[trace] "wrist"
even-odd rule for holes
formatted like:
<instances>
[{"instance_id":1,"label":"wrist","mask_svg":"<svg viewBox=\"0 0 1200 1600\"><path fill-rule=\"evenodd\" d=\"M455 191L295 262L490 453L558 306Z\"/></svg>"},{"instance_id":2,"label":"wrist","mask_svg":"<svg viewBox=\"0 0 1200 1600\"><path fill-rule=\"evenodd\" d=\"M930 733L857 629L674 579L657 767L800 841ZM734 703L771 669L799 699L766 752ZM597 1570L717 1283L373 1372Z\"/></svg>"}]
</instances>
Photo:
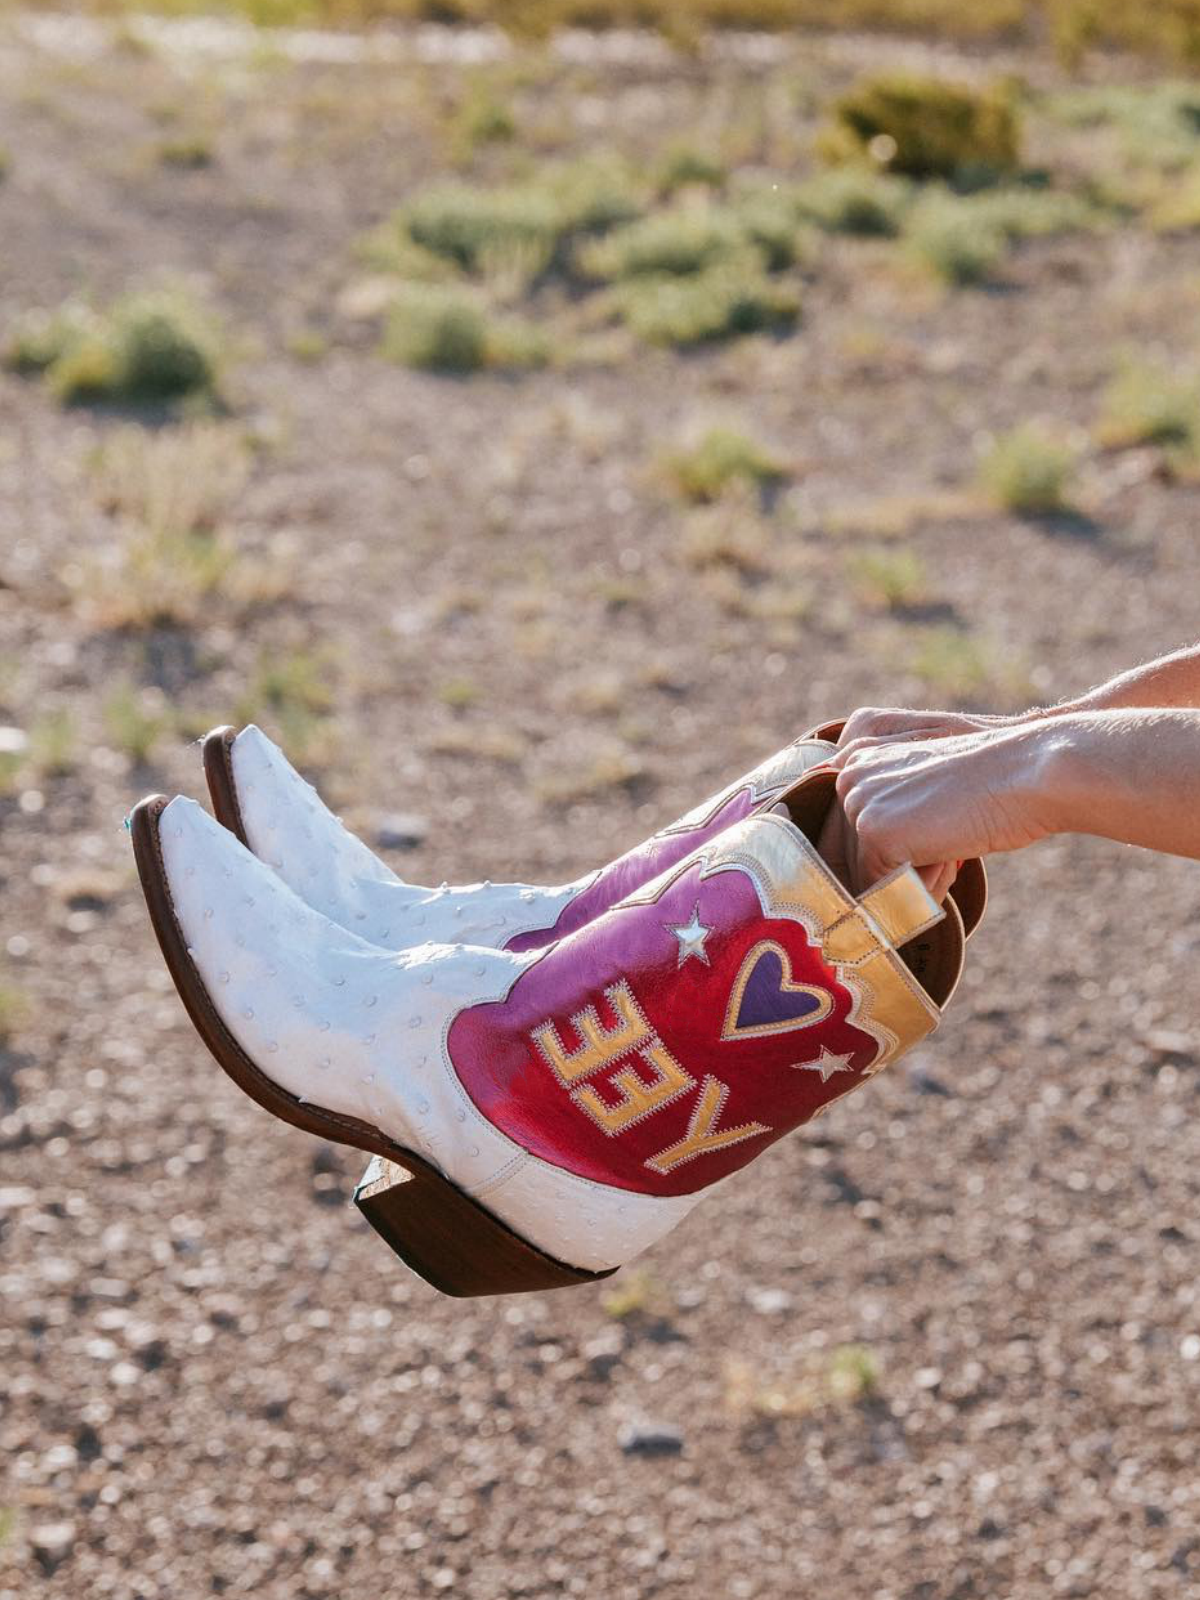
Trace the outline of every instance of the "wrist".
<instances>
[{"instance_id":1,"label":"wrist","mask_svg":"<svg viewBox=\"0 0 1200 1600\"><path fill-rule=\"evenodd\" d=\"M1088 814L1087 798L1093 785L1089 752L1092 731L1087 714L1062 709L1058 714L1051 714L1026 728L1027 747L1019 764L1024 807L1037 837L1080 831L1080 819Z\"/></svg>"}]
</instances>

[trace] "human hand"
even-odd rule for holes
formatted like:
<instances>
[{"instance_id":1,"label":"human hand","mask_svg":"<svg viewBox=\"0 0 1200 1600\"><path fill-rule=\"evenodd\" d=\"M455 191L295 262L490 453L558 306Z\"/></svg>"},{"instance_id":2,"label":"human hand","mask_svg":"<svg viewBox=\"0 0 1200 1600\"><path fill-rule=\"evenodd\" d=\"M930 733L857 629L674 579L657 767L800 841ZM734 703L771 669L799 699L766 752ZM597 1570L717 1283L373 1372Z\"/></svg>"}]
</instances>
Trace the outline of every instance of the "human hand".
<instances>
[{"instance_id":1,"label":"human hand","mask_svg":"<svg viewBox=\"0 0 1200 1600\"><path fill-rule=\"evenodd\" d=\"M839 747L828 764L838 772L837 791L844 823L832 816L820 845L843 860L850 883L857 893L907 862L917 867L936 898L944 897L960 860L1023 847L1051 831L1040 816L1041 732L1035 723L995 726L966 733L900 741L867 737Z\"/></svg>"},{"instance_id":2,"label":"human hand","mask_svg":"<svg viewBox=\"0 0 1200 1600\"><path fill-rule=\"evenodd\" d=\"M1028 719L1030 713L1011 716L902 708L863 707L854 711L848 719L838 741L839 748L866 740L874 740L891 742L950 737L1005 726L1014 726Z\"/></svg>"}]
</instances>

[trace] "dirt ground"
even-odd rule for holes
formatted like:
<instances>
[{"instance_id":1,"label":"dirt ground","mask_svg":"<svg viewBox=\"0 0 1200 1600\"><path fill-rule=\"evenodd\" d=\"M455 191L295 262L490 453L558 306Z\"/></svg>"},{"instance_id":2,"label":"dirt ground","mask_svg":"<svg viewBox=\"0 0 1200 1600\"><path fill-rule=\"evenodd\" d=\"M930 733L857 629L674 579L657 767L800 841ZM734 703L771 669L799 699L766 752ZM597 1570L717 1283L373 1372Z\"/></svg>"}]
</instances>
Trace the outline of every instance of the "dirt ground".
<instances>
[{"instance_id":1,"label":"dirt ground","mask_svg":"<svg viewBox=\"0 0 1200 1600\"><path fill-rule=\"evenodd\" d=\"M922 1600L1200 1597L1200 1018L1200 871L1096 841L1055 841L992 865L993 904L946 1025L929 1044L830 1116L771 1151L661 1246L605 1287L508 1301L452 1302L407 1275L347 1202L363 1161L276 1124L226 1081L194 1037L152 942L121 821L142 792L201 792L195 733L250 710L275 733L289 707L308 769L369 839L401 812L420 842L389 859L414 881L512 876L558 882L623 849L816 720L859 704L943 700L1007 708L1073 691L1197 635L1197 495L1149 450L1087 453L1080 516L1038 521L954 503L986 434L1040 414L1088 430L1117 350L1197 351L1200 243L1128 228L1023 246L994 290L932 293L891 272L876 243L833 241L795 336L506 377L445 378L388 365L361 324L333 309L357 273L352 246L435 161L437 129L411 109L439 94L438 33L423 33L416 67L319 63L234 47L195 57L70 24L34 34L12 17L0 26L0 321L85 288L103 299L166 270L199 284L233 328L229 414L254 447L251 474L230 516L239 545L279 576L269 600L220 604L192 628L108 629L80 604L77 574L117 536L89 484L95 450L126 419L58 405L36 382L0 376L0 723L58 726L64 747L0 796L1 977L24 998L0 1067L0 1600L553 1596ZM537 81L538 117L675 115L718 94L750 94L768 68L831 83L896 46L838 39L696 61L615 46ZM733 417L788 458L792 481L768 519L742 507L767 542L753 572L699 564L656 456L707 415ZM882 604L855 559L896 524L923 572L920 598ZM114 734L105 699L126 681L170 722L142 761ZM208 131L217 159L190 171L154 159L166 104ZM263 672L274 659L308 687L272 696ZM827 1383L848 1346L862 1378L851 1394ZM957 63L969 74L1014 66L999 54Z\"/></svg>"}]
</instances>

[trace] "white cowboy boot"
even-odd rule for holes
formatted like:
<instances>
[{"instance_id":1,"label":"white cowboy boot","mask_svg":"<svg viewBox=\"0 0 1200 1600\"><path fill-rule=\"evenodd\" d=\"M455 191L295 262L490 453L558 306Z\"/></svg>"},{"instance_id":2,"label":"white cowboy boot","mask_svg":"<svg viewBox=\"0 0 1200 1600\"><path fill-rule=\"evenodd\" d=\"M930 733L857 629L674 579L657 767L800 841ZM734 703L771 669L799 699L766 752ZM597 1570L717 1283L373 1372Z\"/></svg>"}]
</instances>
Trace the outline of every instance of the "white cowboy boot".
<instances>
[{"instance_id":1,"label":"white cowboy boot","mask_svg":"<svg viewBox=\"0 0 1200 1600\"><path fill-rule=\"evenodd\" d=\"M205 770L215 815L307 903L342 926L387 949L400 950L421 942L446 941L517 950L540 948L577 929L710 838L778 795L833 751L830 744L806 737L781 751L665 829L604 868L559 887L491 883L431 889L405 883L325 806L314 788L301 777L284 754L256 725L242 729L217 728L203 742Z\"/></svg>"},{"instance_id":2,"label":"white cowboy boot","mask_svg":"<svg viewBox=\"0 0 1200 1600\"><path fill-rule=\"evenodd\" d=\"M541 953L428 944L397 954L366 943L314 910L193 802L153 797L136 807L130 822L140 877L163 953L194 1023L219 1062L245 1090L287 1122L385 1158L383 1175L360 1205L401 1256L429 1281L450 1294L495 1293L579 1283L614 1269L670 1231L708 1189L881 1069L934 1028L962 967L962 923L954 904L939 909L911 868L893 874L856 901L829 872L812 844L833 798L833 774L816 772L785 795L786 815L764 811L742 820L609 910Z\"/></svg>"}]
</instances>

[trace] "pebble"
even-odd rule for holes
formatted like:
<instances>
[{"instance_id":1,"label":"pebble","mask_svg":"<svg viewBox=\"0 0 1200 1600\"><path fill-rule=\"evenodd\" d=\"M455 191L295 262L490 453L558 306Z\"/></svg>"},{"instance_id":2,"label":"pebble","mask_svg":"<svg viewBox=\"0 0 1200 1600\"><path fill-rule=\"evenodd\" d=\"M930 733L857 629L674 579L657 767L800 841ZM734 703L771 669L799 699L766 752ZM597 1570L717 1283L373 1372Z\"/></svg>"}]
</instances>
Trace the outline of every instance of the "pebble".
<instances>
[{"instance_id":1,"label":"pebble","mask_svg":"<svg viewBox=\"0 0 1200 1600\"><path fill-rule=\"evenodd\" d=\"M680 1430L669 1424L649 1421L628 1423L621 1430L619 1436L620 1448L624 1454L656 1457L679 1455L684 1448L684 1435Z\"/></svg>"},{"instance_id":2,"label":"pebble","mask_svg":"<svg viewBox=\"0 0 1200 1600\"><path fill-rule=\"evenodd\" d=\"M47 1575L51 1574L70 1553L74 1544L76 1532L75 1523L66 1520L38 1525L32 1529L30 1540L34 1555L39 1564Z\"/></svg>"},{"instance_id":3,"label":"pebble","mask_svg":"<svg viewBox=\"0 0 1200 1600\"><path fill-rule=\"evenodd\" d=\"M410 850L418 848L427 837L429 826L427 819L415 813L394 813L384 818L376 828L375 839L378 846L385 849Z\"/></svg>"}]
</instances>

